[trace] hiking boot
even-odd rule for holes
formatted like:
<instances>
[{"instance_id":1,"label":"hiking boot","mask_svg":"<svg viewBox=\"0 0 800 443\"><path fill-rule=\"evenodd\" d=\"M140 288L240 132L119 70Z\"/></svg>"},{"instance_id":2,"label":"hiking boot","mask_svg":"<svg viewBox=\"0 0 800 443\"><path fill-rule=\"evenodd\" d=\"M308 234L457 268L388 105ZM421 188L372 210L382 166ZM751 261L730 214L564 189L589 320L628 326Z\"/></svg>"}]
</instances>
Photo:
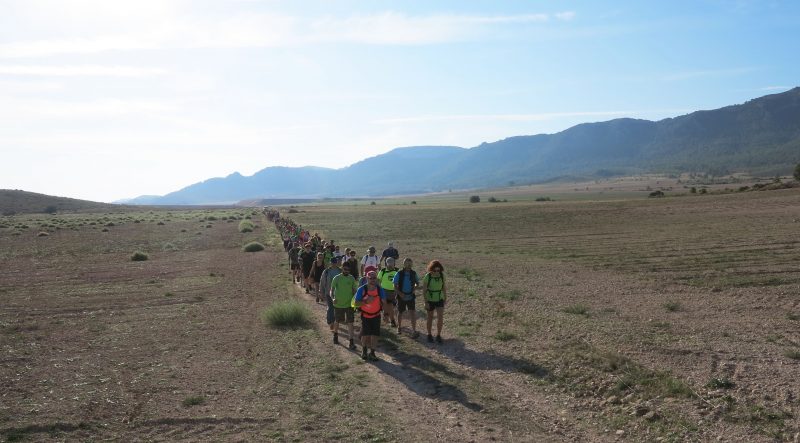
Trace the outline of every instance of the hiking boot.
<instances>
[{"instance_id":1,"label":"hiking boot","mask_svg":"<svg viewBox=\"0 0 800 443\"><path fill-rule=\"evenodd\" d=\"M401 335L402 334L402 330L401 327L398 327L397 330L397 335Z\"/></svg>"},{"instance_id":2,"label":"hiking boot","mask_svg":"<svg viewBox=\"0 0 800 443\"><path fill-rule=\"evenodd\" d=\"M392 327L396 327L397 325L395 321L396 320L391 320L391 325Z\"/></svg>"},{"instance_id":3,"label":"hiking boot","mask_svg":"<svg viewBox=\"0 0 800 443\"><path fill-rule=\"evenodd\" d=\"M349 349L351 350L355 350L357 349L356 345L355 345L353 340L351 339L349 342ZM366 352L365 350L364 352Z\"/></svg>"},{"instance_id":4,"label":"hiking boot","mask_svg":"<svg viewBox=\"0 0 800 443\"><path fill-rule=\"evenodd\" d=\"M334 333L333 338L333 343L335 344L339 344L338 335L337 333Z\"/></svg>"},{"instance_id":5,"label":"hiking boot","mask_svg":"<svg viewBox=\"0 0 800 443\"><path fill-rule=\"evenodd\" d=\"M413 332L411 336L411 337L415 339L419 337L420 335L418 331L413 331Z\"/></svg>"},{"instance_id":6,"label":"hiking boot","mask_svg":"<svg viewBox=\"0 0 800 443\"><path fill-rule=\"evenodd\" d=\"M364 360L366 361L368 357L366 348L364 348L361 356L362 360Z\"/></svg>"},{"instance_id":7,"label":"hiking boot","mask_svg":"<svg viewBox=\"0 0 800 443\"><path fill-rule=\"evenodd\" d=\"M378 361L380 360L377 356L374 351L371 351L368 356L369 360L374 361Z\"/></svg>"},{"instance_id":8,"label":"hiking boot","mask_svg":"<svg viewBox=\"0 0 800 443\"><path fill-rule=\"evenodd\" d=\"M433 343L434 341L434 339L432 335L430 334L427 335L427 340L429 343Z\"/></svg>"},{"instance_id":9,"label":"hiking boot","mask_svg":"<svg viewBox=\"0 0 800 443\"><path fill-rule=\"evenodd\" d=\"M437 335L436 338L436 342L441 344L442 342L443 344L443 340L440 335Z\"/></svg>"}]
</instances>

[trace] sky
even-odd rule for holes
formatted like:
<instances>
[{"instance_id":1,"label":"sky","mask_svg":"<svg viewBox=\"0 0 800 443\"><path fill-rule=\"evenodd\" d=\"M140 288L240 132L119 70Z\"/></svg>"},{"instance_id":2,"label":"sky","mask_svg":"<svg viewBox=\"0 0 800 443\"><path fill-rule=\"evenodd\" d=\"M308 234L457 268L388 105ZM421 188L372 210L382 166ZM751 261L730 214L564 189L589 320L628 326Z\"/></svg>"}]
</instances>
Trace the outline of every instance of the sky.
<instances>
[{"instance_id":1,"label":"sky","mask_svg":"<svg viewBox=\"0 0 800 443\"><path fill-rule=\"evenodd\" d=\"M269 166L317 166L339 168L402 146L443 145L470 147L512 136L557 132L579 123L629 117L655 120L738 103L800 85L800 4L797 0L583 1L424 1L119 0L0 0L0 187L106 202L143 195L162 195L204 180L237 172L247 176Z\"/></svg>"}]
</instances>

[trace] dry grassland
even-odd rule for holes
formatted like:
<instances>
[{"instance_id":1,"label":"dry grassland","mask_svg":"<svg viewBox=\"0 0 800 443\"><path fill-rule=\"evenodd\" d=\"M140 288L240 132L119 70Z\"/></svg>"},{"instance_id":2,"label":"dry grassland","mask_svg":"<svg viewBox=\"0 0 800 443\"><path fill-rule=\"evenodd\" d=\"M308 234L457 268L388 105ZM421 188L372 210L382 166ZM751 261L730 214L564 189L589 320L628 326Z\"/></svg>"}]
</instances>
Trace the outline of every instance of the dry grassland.
<instances>
[{"instance_id":1,"label":"dry grassland","mask_svg":"<svg viewBox=\"0 0 800 443\"><path fill-rule=\"evenodd\" d=\"M0 217L0 440L76 440L449 441L792 441L800 430L797 376L800 372L800 244L800 193L797 189L767 192L586 202L437 203L302 207L292 218L344 246L356 247L360 256L371 243L380 250L393 239L404 257L413 257L417 271L432 257L443 261L450 288L444 328L445 344L435 345L384 330L378 363L363 364L356 354L331 344L321 307L293 287L275 229L251 210L154 212ZM293 330L271 329L259 319L263 309L286 298L303 299L316 315L317 327ZM241 247L252 240L266 244L267 251L246 254ZM239 233L239 223L249 216L255 225L253 232ZM130 261L135 250L149 255L146 261Z\"/></svg>"}]
</instances>

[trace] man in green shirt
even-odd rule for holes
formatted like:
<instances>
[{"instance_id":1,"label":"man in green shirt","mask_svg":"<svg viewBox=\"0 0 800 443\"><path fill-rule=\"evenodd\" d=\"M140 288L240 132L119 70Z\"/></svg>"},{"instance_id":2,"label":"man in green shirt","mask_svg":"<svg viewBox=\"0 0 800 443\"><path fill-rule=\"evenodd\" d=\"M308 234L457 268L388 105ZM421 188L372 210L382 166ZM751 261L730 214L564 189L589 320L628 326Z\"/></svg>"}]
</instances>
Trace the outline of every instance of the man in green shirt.
<instances>
[{"instance_id":1,"label":"man in green shirt","mask_svg":"<svg viewBox=\"0 0 800 443\"><path fill-rule=\"evenodd\" d=\"M354 295L358 288L357 280L351 275L348 267L343 266L340 274L335 276L331 283L331 296L333 301L335 321L333 331L334 334L333 339L334 344L338 344L338 331L340 323L344 323L348 326L349 342L349 347L352 351L356 349L354 342L354 311L351 303Z\"/></svg>"}]
</instances>

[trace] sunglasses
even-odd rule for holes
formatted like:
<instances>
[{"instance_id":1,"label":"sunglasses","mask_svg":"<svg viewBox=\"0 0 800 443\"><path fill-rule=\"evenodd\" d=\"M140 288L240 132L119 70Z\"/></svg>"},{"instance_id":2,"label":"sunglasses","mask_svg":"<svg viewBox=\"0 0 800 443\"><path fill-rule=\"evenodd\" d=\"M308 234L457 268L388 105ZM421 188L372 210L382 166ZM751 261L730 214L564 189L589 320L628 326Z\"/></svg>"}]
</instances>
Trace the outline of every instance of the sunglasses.
<instances>
[{"instance_id":1,"label":"sunglasses","mask_svg":"<svg viewBox=\"0 0 800 443\"><path fill-rule=\"evenodd\" d=\"M431 270L433 271L431 272L442 272L442 269L440 268L436 268Z\"/></svg>"}]
</instances>

